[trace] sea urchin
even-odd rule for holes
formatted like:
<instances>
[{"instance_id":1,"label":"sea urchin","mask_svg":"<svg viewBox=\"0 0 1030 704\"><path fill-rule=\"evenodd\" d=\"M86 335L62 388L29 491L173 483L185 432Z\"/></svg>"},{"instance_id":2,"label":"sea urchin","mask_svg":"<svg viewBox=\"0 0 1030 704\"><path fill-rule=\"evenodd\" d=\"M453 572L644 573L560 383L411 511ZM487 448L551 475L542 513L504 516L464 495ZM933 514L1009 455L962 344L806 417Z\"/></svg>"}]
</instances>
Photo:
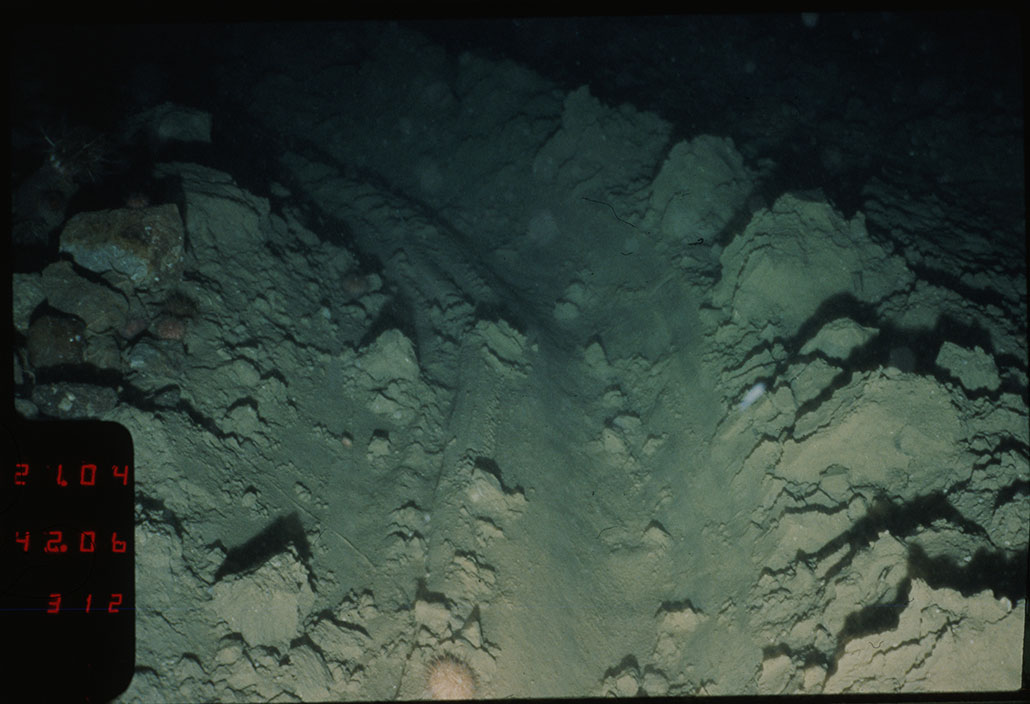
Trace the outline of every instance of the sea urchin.
<instances>
[{"instance_id":1,"label":"sea urchin","mask_svg":"<svg viewBox=\"0 0 1030 704\"><path fill-rule=\"evenodd\" d=\"M429 698L436 700L446 700L469 699L475 697L476 677L472 670L467 663L451 655L443 655L433 659L429 665L426 686L426 693Z\"/></svg>"}]
</instances>

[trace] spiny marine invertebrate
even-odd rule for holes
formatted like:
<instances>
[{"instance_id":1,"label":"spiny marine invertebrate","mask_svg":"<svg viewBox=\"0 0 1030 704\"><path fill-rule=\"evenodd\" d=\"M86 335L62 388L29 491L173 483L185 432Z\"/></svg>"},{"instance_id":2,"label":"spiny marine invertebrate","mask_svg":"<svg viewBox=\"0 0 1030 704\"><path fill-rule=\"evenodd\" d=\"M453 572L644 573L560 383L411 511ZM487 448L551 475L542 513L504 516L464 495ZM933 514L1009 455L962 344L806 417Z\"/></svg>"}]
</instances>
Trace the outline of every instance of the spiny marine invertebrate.
<instances>
[{"instance_id":1,"label":"spiny marine invertebrate","mask_svg":"<svg viewBox=\"0 0 1030 704\"><path fill-rule=\"evenodd\" d=\"M47 165L62 177L71 182L97 181L111 165L112 146L108 138L101 134L95 133L84 127L79 127L66 130L59 136L52 137L45 132L41 132L46 145Z\"/></svg>"},{"instance_id":2,"label":"spiny marine invertebrate","mask_svg":"<svg viewBox=\"0 0 1030 704\"><path fill-rule=\"evenodd\" d=\"M433 659L428 666L426 685L426 695L430 698L436 700L449 700L472 699L476 694L477 679L470 666L464 661L455 656L448 654L444 654Z\"/></svg>"}]
</instances>

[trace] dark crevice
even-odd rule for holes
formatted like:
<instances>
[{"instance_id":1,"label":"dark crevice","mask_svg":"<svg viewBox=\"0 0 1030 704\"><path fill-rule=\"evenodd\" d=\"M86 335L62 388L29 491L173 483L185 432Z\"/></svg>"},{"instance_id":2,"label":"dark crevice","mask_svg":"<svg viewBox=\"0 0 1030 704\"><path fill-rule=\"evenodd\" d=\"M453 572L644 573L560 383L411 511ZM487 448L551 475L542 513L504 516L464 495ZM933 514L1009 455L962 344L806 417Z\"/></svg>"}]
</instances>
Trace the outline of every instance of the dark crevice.
<instances>
[{"instance_id":1,"label":"dark crevice","mask_svg":"<svg viewBox=\"0 0 1030 704\"><path fill-rule=\"evenodd\" d=\"M277 518L259 533L241 545L227 550L225 558L215 573L214 581L218 582L226 576L250 573L257 569L271 558L285 552L289 546L293 546L300 560L308 569L309 577L312 552L303 525L297 513L291 514ZM317 591L314 584L311 584L313 590Z\"/></svg>"}]
</instances>

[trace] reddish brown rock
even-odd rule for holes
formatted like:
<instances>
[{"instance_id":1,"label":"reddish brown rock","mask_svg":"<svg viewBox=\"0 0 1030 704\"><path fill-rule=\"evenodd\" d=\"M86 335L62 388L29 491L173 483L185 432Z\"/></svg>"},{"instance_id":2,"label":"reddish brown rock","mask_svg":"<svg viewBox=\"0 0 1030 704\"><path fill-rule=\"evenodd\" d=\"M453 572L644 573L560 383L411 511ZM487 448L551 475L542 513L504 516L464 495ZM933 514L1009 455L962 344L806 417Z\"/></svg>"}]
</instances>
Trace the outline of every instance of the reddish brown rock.
<instances>
[{"instance_id":1,"label":"reddish brown rock","mask_svg":"<svg viewBox=\"0 0 1030 704\"><path fill-rule=\"evenodd\" d=\"M141 209L122 209L80 213L70 219L61 234L61 251L68 252L80 266L99 273L118 272L127 276L140 288L151 288L172 284L178 280L183 264L185 232L177 206L173 203Z\"/></svg>"}]
</instances>

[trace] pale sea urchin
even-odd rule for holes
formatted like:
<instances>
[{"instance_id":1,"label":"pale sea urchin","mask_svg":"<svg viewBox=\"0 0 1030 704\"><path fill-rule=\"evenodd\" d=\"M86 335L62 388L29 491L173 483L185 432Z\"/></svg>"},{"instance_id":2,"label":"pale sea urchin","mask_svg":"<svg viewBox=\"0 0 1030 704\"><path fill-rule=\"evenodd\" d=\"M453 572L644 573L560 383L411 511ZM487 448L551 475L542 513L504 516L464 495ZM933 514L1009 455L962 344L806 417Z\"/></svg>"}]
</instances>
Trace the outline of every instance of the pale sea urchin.
<instances>
[{"instance_id":1,"label":"pale sea urchin","mask_svg":"<svg viewBox=\"0 0 1030 704\"><path fill-rule=\"evenodd\" d=\"M430 663L428 669L426 687L426 693L429 698L436 700L472 699L475 695L476 685L476 678L474 673L467 663L451 655L443 655L433 659Z\"/></svg>"}]
</instances>

